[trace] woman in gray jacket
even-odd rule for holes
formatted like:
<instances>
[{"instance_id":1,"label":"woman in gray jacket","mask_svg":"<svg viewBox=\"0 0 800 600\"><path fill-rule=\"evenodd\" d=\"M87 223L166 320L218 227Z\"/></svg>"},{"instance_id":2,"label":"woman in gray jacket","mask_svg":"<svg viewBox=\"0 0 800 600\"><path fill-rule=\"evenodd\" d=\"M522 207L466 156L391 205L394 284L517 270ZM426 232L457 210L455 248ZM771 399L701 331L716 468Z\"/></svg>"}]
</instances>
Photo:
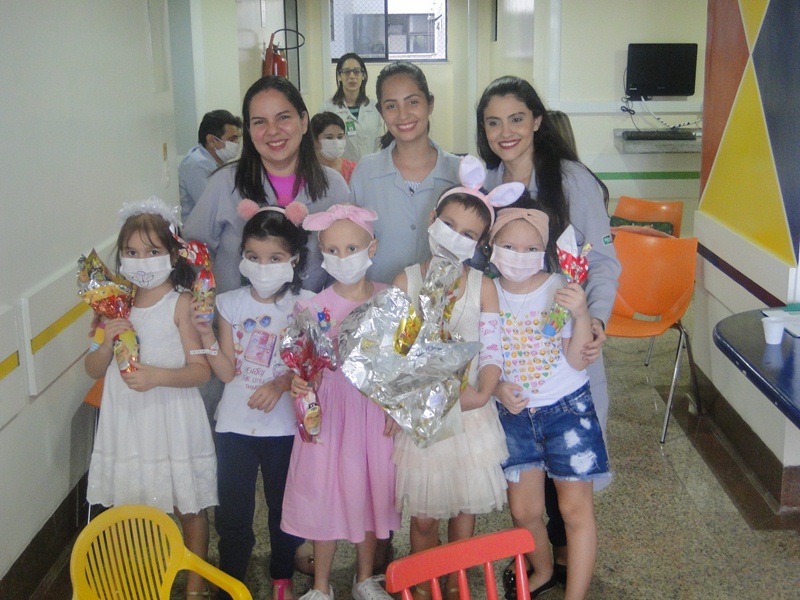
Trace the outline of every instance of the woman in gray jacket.
<instances>
[{"instance_id":1,"label":"woman in gray jacket","mask_svg":"<svg viewBox=\"0 0 800 600\"><path fill-rule=\"evenodd\" d=\"M286 78L268 75L254 83L245 95L242 110L244 125L241 159L216 170L182 230L185 239L195 239L207 244L215 261L212 268L216 279L218 294L241 286L238 266L241 260L241 239L245 220L236 212L237 205L243 199L251 199L259 204L284 207L293 201L303 203L311 213L324 211L334 204L349 200L349 188L339 173L320 164L315 153L313 137L309 127L309 115L300 93ZM318 292L324 285L327 275L321 267L322 259L317 236L309 236L308 258L303 287Z\"/></svg>"}]
</instances>

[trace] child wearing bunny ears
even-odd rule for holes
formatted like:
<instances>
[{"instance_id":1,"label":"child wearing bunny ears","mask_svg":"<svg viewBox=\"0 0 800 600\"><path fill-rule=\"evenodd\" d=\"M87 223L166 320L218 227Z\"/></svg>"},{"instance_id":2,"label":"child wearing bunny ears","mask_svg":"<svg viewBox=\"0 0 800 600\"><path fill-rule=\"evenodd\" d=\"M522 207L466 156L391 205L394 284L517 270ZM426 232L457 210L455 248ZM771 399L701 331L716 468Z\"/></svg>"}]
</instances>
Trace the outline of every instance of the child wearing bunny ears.
<instances>
[{"instance_id":1,"label":"child wearing bunny ears","mask_svg":"<svg viewBox=\"0 0 800 600\"><path fill-rule=\"evenodd\" d=\"M394 458L397 469L396 497L398 510L404 507L411 515L410 539L412 552L417 552L439 545L439 519L448 519L449 542L473 536L476 515L501 509L506 499L506 482L500 465L508 455L496 408L489 400L501 373L499 304L495 286L481 272L464 265L462 275L456 284L455 301L446 328L468 341L482 341L483 349L469 366L467 387L447 417L447 430L458 432L421 449L403 432L396 434ZM467 156L460 162L459 175L462 184L443 193L431 215L429 234L431 250L434 256L454 256L462 262L472 257L478 243L484 242L494 221L494 207L507 205L517 200L524 190L523 184L513 183L499 186L488 196L480 192L486 170L477 158ZM409 293L415 306L430 260L407 268L395 278L394 285ZM458 592L457 579L452 573L446 585L447 596L454 598ZM426 584L417 587L416 595L423 599L431 594Z\"/></svg>"},{"instance_id":2,"label":"child wearing bunny ears","mask_svg":"<svg viewBox=\"0 0 800 600\"><path fill-rule=\"evenodd\" d=\"M391 598L380 585L381 577L372 577L377 539L388 539L391 532L400 528L400 515L394 504L395 478L391 457L393 446L385 414L381 408L359 392L340 371L324 370L316 393L322 412L321 430L315 443L304 442L297 433L293 447L284 502L282 528L288 533L314 541L314 588L303 596L302 600L333 600L330 578L337 540L346 539L356 545L357 571L354 577L352 595L355 600L387 600ZM377 248L373 223L378 217L373 211L352 205L340 204L305 218L303 225L307 231L318 231L324 268L336 281L310 300L298 302L296 312L307 309L319 318L322 331L336 340L341 320L387 285L370 281L365 276ZM311 388L310 383L296 376L292 383L292 394L304 396Z\"/></svg>"}]
</instances>

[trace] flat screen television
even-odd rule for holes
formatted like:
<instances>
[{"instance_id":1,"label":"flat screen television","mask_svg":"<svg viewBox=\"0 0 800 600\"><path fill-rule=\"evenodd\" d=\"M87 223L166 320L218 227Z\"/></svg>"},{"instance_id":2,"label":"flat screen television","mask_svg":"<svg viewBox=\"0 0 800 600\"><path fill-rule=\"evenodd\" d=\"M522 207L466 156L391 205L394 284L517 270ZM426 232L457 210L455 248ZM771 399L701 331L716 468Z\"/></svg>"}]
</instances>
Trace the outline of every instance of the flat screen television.
<instances>
[{"instance_id":1,"label":"flat screen television","mask_svg":"<svg viewBox=\"0 0 800 600\"><path fill-rule=\"evenodd\" d=\"M694 94L697 62L698 45L694 43L632 43L628 45L627 66L625 80L625 95L634 100L647 99L656 96L690 96Z\"/></svg>"}]
</instances>

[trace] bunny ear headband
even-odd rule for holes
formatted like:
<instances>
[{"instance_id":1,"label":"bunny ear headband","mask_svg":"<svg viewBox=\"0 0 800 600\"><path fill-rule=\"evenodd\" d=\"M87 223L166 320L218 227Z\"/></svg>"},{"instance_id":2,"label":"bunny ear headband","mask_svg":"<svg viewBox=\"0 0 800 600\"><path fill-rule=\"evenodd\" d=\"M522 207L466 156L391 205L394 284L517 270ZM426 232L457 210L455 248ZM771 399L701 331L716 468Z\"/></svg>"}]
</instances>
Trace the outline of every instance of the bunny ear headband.
<instances>
[{"instance_id":1,"label":"bunny ear headband","mask_svg":"<svg viewBox=\"0 0 800 600\"><path fill-rule=\"evenodd\" d=\"M486 205L490 214L490 228L494 223L494 208L501 208L513 203L522 195L525 190L524 184L517 182L503 184L497 187L487 195L483 194L480 189L486 179L486 171L482 162L474 156L468 155L461 160L459 171L459 178L461 186L449 190L442 195L437 203L437 207L447 196L459 193L467 194L476 197Z\"/></svg>"},{"instance_id":2,"label":"bunny ear headband","mask_svg":"<svg viewBox=\"0 0 800 600\"><path fill-rule=\"evenodd\" d=\"M243 199L237 206L237 213L244 219L248 221L259 212L272 211L283 215L296 226L300 226L308 213L307 207L302 202L293 201L284 208L269 206L261 206L254 201L249 199Z\"/></svg>"},{"instance_id":3,"label":"bunny ear headband","mask_svg":"<svg viewBox=\"0 0 800 600\"><path fill-rule=\"evenodd\" d=\"M335 204L326 211L309 215L303 220L303 227L309 231L322 231L330 227L334 222L344 219L349 220L364 229L374 238L374 227L372 222L377 220L378 216L374 211L350 204Z\"/></svg>"}]
</instances>

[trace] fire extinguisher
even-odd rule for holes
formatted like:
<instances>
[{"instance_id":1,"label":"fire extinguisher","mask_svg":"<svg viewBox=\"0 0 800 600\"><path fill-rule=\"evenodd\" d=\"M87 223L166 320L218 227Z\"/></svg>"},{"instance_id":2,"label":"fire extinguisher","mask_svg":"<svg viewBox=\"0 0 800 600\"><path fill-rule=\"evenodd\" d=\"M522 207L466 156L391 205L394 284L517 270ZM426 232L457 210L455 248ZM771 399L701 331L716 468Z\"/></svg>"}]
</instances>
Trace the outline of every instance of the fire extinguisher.
<instances>
[{"instance_id":1,"label":"fire extinguisher","mask_svg":"<svg viewBox=\"0 0 800 600\"><path fill-rule=\"evenodd\" d=\"M288 29L280 29L272 32L269 42L266 46L262 66L262 76L274 75L288 78L288 64L285 51L301 48L305 41L304 36L296 30ZM298 45L281 49L279 45L274 42L275 35L281 32L292 32L298 36L299 41Z\"/></svg>"}]
</instances>

